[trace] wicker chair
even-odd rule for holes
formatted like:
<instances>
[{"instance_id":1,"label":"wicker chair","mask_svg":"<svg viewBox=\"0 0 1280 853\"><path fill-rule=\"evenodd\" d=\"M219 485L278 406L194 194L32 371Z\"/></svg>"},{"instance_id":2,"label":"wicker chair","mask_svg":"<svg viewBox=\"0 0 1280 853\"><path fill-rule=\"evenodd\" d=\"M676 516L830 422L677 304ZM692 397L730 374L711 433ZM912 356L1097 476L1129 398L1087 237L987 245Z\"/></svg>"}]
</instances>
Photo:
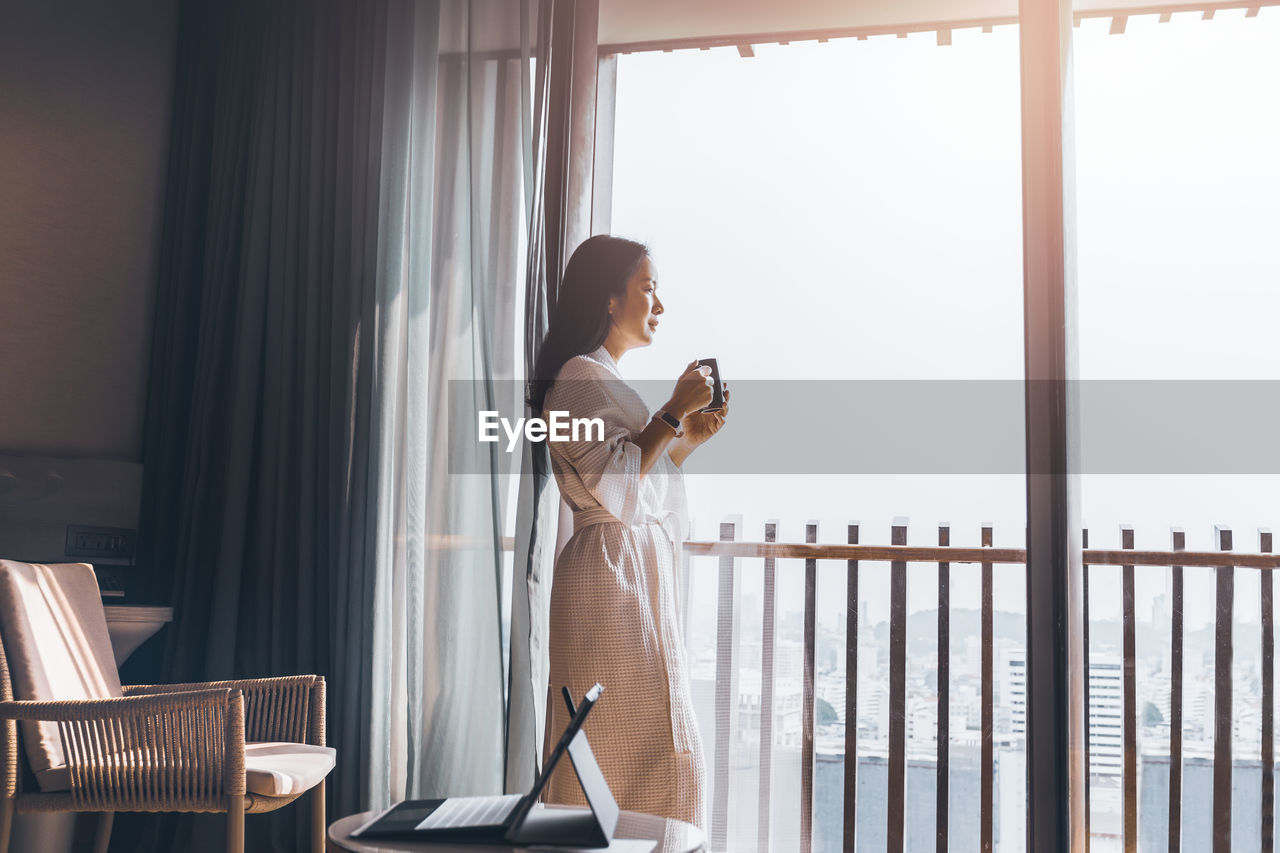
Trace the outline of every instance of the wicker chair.
<instances>
[{"instance_id":1,"label":"wicker chair","mask_svg":"<svg viewBox=\"0 0 1280 853\"><path fill-rule=\"evenodd\" d=\"M334 764L334 752L325 746L325 682L314 675L190 684L119 686L93 570L85 564L36 565L0 560L0 809L0 853L8 850L14 812L100 812L94 850L105 853L115 811L227 813L227 851L243 851L245 814L273 811L309 792L311 800L311 851L323 853L325 841L325 777ZM40 666L56 669L61 662L75 668L73 688L58 690L58 672L51 678ZM36 700L14 701L14 694L40 696ZM66 698L45 698L50 691Z\"/></svg>"}]
</instances>

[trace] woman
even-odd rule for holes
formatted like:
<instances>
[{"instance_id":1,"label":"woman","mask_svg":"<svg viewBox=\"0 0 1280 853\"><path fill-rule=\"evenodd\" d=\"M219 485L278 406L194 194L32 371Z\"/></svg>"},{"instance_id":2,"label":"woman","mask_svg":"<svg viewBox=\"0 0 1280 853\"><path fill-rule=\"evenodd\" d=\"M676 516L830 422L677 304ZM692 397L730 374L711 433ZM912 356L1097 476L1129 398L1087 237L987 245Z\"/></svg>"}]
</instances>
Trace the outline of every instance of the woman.
<instances>
[{"instance_id":1,"label":"woman","mask_svg":"<svg viewBox=\"0 0 1280 853\"><path fill-rule=\"evenodd\" d=\"M652 416L638 394L623 381L617 365L627 350L652 344L664 307L658 296L657 269L643 244L601 234L582 243L568 260L553 320L536 362L530 404L535 412L568 412L568 418L601 418L605 434L548 444L553 471L562 495L574 512L574 533L556 560L550 606L550 671L545 742L550 750L569 719L559 692L564 685L578 698L598 680L606 689L584 726L602 770L621 808L671 817L705 827L705 766L691 696L681 630L677 624L674 576L689 525L681 464L695 450L726 423L728 395L721 411L701 412L713 399L711 369L691 363L679 378L668 401ZM562 762L548 783L548 802L584 804L575 776Z\"/></svg>"}]
</instances>

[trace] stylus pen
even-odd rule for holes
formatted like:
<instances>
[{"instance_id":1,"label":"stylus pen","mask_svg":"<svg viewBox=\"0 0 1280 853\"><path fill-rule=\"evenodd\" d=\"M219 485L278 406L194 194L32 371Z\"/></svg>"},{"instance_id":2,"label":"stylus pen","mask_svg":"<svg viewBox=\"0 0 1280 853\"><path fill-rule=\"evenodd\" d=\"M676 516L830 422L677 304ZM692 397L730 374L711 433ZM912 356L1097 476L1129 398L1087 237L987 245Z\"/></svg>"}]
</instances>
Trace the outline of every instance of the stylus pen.
<instances>
[{"instance_id":1,"label":"stylus pen","mask_svg":"<svg viewBox=\"0 0 1280 853\"><path fill-rule=\"evenodd\" d=\"M576 716L577 712L577 708L573 702L572 695L567 686L562 686L562 694L571 718ZM588 704L592 704L597 701L604 688L601 684L597 683L589 690L584 698L584 702Z\"/></svg>"}]
</instances>

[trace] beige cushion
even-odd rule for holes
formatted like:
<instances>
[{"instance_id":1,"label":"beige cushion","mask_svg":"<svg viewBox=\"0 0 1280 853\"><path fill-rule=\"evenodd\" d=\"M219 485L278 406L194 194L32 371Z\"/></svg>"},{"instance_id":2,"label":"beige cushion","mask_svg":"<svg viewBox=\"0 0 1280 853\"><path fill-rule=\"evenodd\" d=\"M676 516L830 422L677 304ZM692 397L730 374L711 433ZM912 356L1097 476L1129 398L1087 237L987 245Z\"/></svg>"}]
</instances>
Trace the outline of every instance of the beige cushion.
<instances>
[{"instance_id":1,"label":"beige cushion","mask_svg":"<svg viewBox=\"0 0 1280 853\"><path fill-rule=\"evenodd\" d=\"M246 743L245 751L246 787L249 792L265 796L285 796L303 793L318 784L335 767L336 751L331 747L285 742Z\"/></svg>"},{"instance_id":2,"label":"beige cushion","mask_svg":"<svg viewBox=\"0 0 1280 853\"><path fill-rule=\"evenodd\" d=\"M122 693L96 578L91 566L82 563L42 565L0 560L0 624L15 696L19 700L66 700L120 697ZM63 746L56 722L21 721L23 740L32 769L39 780L45 771L65 765Z\"/></svg>"},{"instance_id":3,"label":"beige cushion","mask_svg":"<svg viewBox=\"0 0 1280 853\"><path fill-rule=\"evenodd\" d=\"M35 775L41 791L48 792L66 791L70 789L70 769L64 765L41 771Z\"/></svg>"},{"instance_id":4,"label":"beige cushion","mask_svg":"<svg viewBox=\"0 0 1280 853\"><path fill-rule=\"evenodd\" d=\"M333 748L286 742L247 743L245 748L246 788L248 792L264 796L279 797L303 793L318 784L335 766L336 752ZM69 769L62 765L37 774L41 789L46 792L68 790L70 786ZM139 762L145 762L147 757L138 755Z\"/></svg>"}]
</instances>

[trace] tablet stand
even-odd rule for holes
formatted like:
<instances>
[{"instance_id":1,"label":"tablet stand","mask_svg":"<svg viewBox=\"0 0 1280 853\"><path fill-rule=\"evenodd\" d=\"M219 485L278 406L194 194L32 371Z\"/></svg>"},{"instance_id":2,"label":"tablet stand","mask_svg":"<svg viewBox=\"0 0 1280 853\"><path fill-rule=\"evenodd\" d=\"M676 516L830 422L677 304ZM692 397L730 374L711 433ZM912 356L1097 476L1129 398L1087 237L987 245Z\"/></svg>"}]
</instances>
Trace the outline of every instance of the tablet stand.
<instances>
[{"instance_id":1,"label":"tablet stand","mask_svg":"<svg viewBox=\"0 0 1280 853\"><path fill-rule=\"evenodd\" d=\"M516 845L555 845L589 847L606 847L610 844L619 816L619 808L599 767L584 732L580 729L570 742L567 750L576 776L590 808L587 812L575 809L531 808L506 832L506 841Z\"/></svg>"}]
</instances>

